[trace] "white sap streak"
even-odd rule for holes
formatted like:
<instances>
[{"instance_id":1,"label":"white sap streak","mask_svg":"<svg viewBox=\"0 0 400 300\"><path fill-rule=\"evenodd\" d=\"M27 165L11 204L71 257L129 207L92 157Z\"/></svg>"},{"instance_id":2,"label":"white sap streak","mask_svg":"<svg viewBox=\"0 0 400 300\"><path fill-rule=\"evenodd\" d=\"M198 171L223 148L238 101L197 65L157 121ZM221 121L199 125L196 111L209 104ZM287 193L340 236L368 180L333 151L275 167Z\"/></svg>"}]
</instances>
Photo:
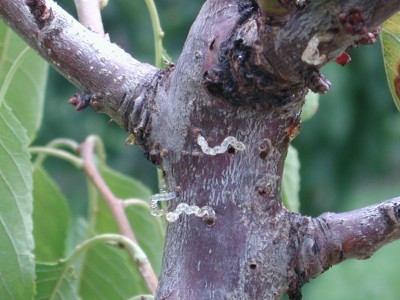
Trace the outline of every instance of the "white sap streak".
<instances>
[{"instance_id":1,"label":"white sap streak","mask_svg":"<svg viewBox=\"0 0 400 300\"><path fill-rule=\"evenodd\" d=\"M215 212L210 206L206 206L200 207L193 205L189 205L185 203L180 203L173 212L168 212L165 214L167 222L173 222L177 220L182 213L189 215L193 214L198 217L204 217L206 216L215 217ZM157 217L161 217L165 212L158 208L158 201L169 201L176 198L177 196L175 192L166 193L158 194L152 196L150 206L152 215Z\"/></svg>"},{"instance_id":2,"label":"white sap streak","mask_svg":"<svg viewBox=\"0 0 400 300\"><path fill-rule=\"evenodd\" d=\"M207 142L204 137L200 134L199 134L197 138L197 142L200 147L205 154L213 156L224 153L228 150L229 146L233 148L238 151L243 151L247 148L246 147L243 143L238 141L235 137L231 136L226 137L223 141L220 146L215 146L217 147L211 148L209 147Z\"/></svg>"}]
</instances>

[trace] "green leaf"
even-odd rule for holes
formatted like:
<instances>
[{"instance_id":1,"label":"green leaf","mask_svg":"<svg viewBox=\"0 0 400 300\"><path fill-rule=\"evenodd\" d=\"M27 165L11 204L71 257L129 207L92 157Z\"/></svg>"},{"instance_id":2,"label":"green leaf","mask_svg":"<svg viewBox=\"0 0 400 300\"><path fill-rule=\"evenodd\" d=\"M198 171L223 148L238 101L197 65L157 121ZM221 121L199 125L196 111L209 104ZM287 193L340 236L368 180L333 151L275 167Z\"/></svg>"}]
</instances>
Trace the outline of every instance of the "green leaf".
<instances>
[{"instance_id":1,"label":"green leaf","mask_svg":"<svg viewBox=\"0 0 400 300\"><path fill-rule=\"evenodd\" d=\"M384 246L370 258L366 260L361 260L349 259L334 266L316 279L305 285L302 290L303 294L303 299L312 300L318 300L322 299L327 300L347 299L356 300L397 299L400 292L400 286L397 281L400 275L398 264L393 261L393 257L397 257L400 251L400 243L396 242ZM366 202L362 202L364 207ZM351 198L352 202L355 199Z\"/></svg>"},{"instance_id":2,"label":"green leaf","mask_svg":"<svg viewBox=\"0 0 400 300\"><path fill-rule=\"evenodd\" d=\"M84 276L80 276L80 274L74 266L80 267L85 259L85 254L90 250L95 253L101 248L115 250L114 252L109 252L110 257L106 259L106 265L100 265L100 273L94 273L93 283L97 283L98 279L103 280L110 278L115 278L119 280L118 282L107 281L106 284L119 284L124 281L128 281L132 279L120 270L115 268L108 268L107 264L112 266L118 257L127 253L128 249L134 254L135 260L142 261L147 259L143 251L129 239L121 235L115 234L102 234L86 240L77 246L67 259L53 264L37 264L37 270L38 282L37 280L38 291L36 299L70 299L75 300L77 297L77 292L80 281L84 282L88 278ZM91 286L93 293L97 297L89 296L84 299L102 299L104 297L107 299L117 299L114 294L108 292L114 289L104 289L106 294L102 294L102 288L95 286ZM128 297L125 291L120 290L118 286L116 290L124 300ZM130 260L127 267L133 268L134 260ZM104 263L102 258L99 263ZM113 273L106 273L110 271Z\"/></svg>"},{"instance_id":3,"label":"green leaf","mask_svg":"<svg viewBox=\"0 0 400 300\"><path fill-rule=\"evenodd\" d=\"M45 92L45 88L47 80L48 66L46 62L41 58L31 49L27 49L27 45L15 34L4 23L0 22L0 81L2 85L0 89L0 103L5 101L12 110L16 117L27 131L28 136L31 142L33 140L42 120L42 115Z\"/></svg>"},{"instance_id":4,"label":"green leaf","mask_svg":"<svg viewBox=\"0 0 400 300\"><path fill-rule=\"evenodd\" d=\"M300 164L297 151L294 147L290 145L288 151L284 166L282 188L282 198L284 206L288 209L295 212L299 212L300 202L299 198L300 184L300 176L299 172L300 168Z\"/></svg>"},{"instance_id":5,"label":"green leaf","mask_svg":"<svg viewBox=\"0 0 400 300\"><path fill-rule=\"evenodd\" d=\"M80 278L80 283L79 294L84 299L109 300L107 299L124 300L134 295L146 293L147 289L132 260L128 255L125 250L115 247L114 248L106 245L99 245L87 251L83 263Z\"/></svg>"},{"instance_id":6,"label":"green leaf","mask_svg":"<svg viewBox=\"0 0 400 300\"><path fill-rule=\"evenodd\" d=\"M97 299L102 300L113 299L127 299L133 296L147 293L148 291L144 282L132 261L125 251L101 245L88 251L82 266L81 280L79 292L83 299ZM146 254L157 274L160 270L164 238L164 233L161 225L160 220L150 215L150 211L148 207L140 206L127 207L127 215L138 240L139 244ZM114 194L121 199L136 198L149 199L151 194L147 188L138 182L106 167L101 167L101 174ZM118 228L104 200L98 197L97 201L97 205L90 216L89 224L94 224L94 230L96 234L107 233L118 233Z\"/></svg>"},{"instance_id":7,"label":"green leaf","mask_svg":"<svg viewBox=\"0 0 400 300\"><path fill-rule=\"evenodd\" d=\"M85 256L81 255L76 257L68 263L64 260L57 259L55 263L36 263L36 273L37 277L36 286L37 292L35 300L41 299L46 300L53 299L74 300L79 299L78 292L79 281L81 277L79 276L81 267ZM87 232L87 222L82 218L77 218L75 222L71 222L68 239L69 245L72 248L68 252L72 253L86 238ZM62 243L64 247L65 240Z\"/></svg>"},{"instance_id":8,"label":"green leaf","mask_svg":"<svg viewBox=\"0 0 400 300\"><path fill-rule=\"evenodd\" d=\"M146 200L150 199L152 194L149 188L148 189L145 185L138 181L125 175L111 169L105 166L101 166L100 169L101 174L114 194L121 199L134 198L138 198Z\"/></svg>"},{"instance_id":9,"label":"green leaf","mask_svg":"<svg viewBox=\"0 0 400 300\"><path fill-rule=\"evenodd\" d=\"M301 114L301 121L305 121L309 119L314 116L318 109L319 105L319 94L313 92L309 90L308 94L306 96L305 103L303 106Z\"/></svg>"},{"instance_id":10,"label":"green leaf","mask_svg":"<svg viewBox=\"0 0 400 300\"><path fill-rule=\"evenodd\" d=\"M67 201L57 185L50 177L44 169L39 167L34 170L33 178L34 182L33 194L34 200L34 210L33 217L34 227L35 249L36 261L47 262L51 262L56 261L65 256L66 252L65 250L70 218L70 213Z\"/></svg>"},{"instance_id":11,"label":"green leaf","mask_svg":"<svg viewBox=\"0 0 400 300\"><path fill-rule=\"evenodd\" d=\"M75 270L71 267L66 266L66 262L58 262L60 263L49 264L39 263L36 265L37 281L37 293L34 300L53 300L57 299L64 300L76 300L80 299L77 293L77 284Z\"/></svg>"},{"instance_id":12,"label":"green leaf","mask_svg":"<svg viewBox=\"0 0 400 300\"><path fill-rule=\"evenodd\" d=\"M150 261L156 273L160 273L164 241L164 229L161 223L161 219L151 215L149 207L137 206L131 206L126 209L128 218L138 240L139 244L146 254ZM140 182L108 168L102 168L101 173L110 188L118 198L123 199L134 198L138 198L146 200L150 199L152 194L150 190ZM103 199L99 202L104 206L102 210L103 214L99 214L98 218L97 229L98 233L108 232L107 230L113 229L113 232L118 232L116 225Z\"/></svg>"},{"instance_id":13,"label":"green leaf","mask_svg":"<svg viewBox=\"0 0 400 300\"><path fill-rule=\"evenodd\" d=\"M88 233L88 224L87 219L80 216L78 216L74 218L71 218L70 224L68 232L69 234L66 243L66 254L70 254L78 245L87 239Z\"/></svg>"},{"instance_id":14,"label":"green leaf","mask_svg":"<svg viewBox=\"0 0 400 300\"><path fill-rule=\"evenodd\" d=\"M397 13L383 24L381 39L384 59L384 63L388 82L391 93L396 106L400 111L400 13Z\"/></svg>"},{"instance_id":15,"label":"green leaf","mask_svg":"<svg viewBox=\"0 0 400 300\"><path fill-rule=\"evenodd\" d=\"M0 200L0 295L2 299L32 299L34 292L34 258L32 253L34 246L32 234L32 172L27 147L29 142L26 132L4 101L0 108Z\"/></svg>"},{"instance_id":16,"label":"green leaf","mask_svg":"<svg viewBox=\"0 0 400 300\"><path fill-rule=\"evenodd\" d=\"M5 299L32 299L34 292L34 258L32 252L34 245L32 234L32 172L27 148L30 140L32 140L40 124L43 106L44 86L47 74L47 65L31 50L27 49L26 45L9 29L2 23L0 23L0 128L1 135L0 140L0 267L0 296Z\"/></svg>"}]
</instances>

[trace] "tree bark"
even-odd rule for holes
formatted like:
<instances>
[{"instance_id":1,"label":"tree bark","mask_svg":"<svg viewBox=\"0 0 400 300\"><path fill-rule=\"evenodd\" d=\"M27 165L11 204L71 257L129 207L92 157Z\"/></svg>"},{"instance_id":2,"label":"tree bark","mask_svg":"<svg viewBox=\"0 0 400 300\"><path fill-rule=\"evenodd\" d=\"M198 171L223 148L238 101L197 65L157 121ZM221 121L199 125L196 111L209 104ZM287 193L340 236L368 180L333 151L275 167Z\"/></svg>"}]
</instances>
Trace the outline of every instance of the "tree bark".
<instances>
[{"instance_id":1,"label":"tree bark","mask_svg":"<svg viewBox=\"0 0 400 300\"><path fill-rule=\"evenodd\" d=\"M163 170L169 192L176 192L176 198L168 204L171 212L179 203L212 207L217 218L200 218L184 215L169 225L157 299L277 299L286 293L293 299L300 299L302 285L331 266L347 258L367 258L383 245L400 237L400 199L342 214L325 214L317 218L311 218L287 211L282 205L280 189L284 162L289 143L299 133L301 109L308 89L323 93L328 91L330 84L318 71L321 66L335 59L347 48L374 41L377 26L400 9L399 0L308 1L282 1L279 11L260 8L254 0L215 0L206 2L190 32L183 51L175 67L163 71L138 62L116 46L86 30L50 0L26 1L0 0L0 16L56 68L87 94L75 97L75 103L88 102L96 110L108 114L124 128L134 134L146 151L150 160ZM245 145L243 152L231 146L224 152L211 157L198 143L199 136L203 136L211 147L218 146L228 137L234 137Z\"/></svg>"}]
</instances>

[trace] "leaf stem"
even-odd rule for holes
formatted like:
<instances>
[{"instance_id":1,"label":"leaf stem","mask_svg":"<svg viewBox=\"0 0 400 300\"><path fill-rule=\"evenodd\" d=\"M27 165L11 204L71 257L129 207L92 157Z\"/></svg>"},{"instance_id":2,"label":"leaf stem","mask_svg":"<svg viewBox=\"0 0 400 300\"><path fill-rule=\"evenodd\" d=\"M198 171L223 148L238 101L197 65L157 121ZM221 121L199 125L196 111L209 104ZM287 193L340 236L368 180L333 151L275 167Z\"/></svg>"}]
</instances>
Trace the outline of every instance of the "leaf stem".
<instances>
[{"instance_id":1,"label":"leaf stem","mask_svg":"<svg viewBox=\"0 0 400 300\"><path fill-rule=\"evenodd\" d=\"M127 199L123 201L124 207L126 208L130 206L139 206L150 209L150 208L149 204L145 201L141 199L131 198L132 199Z\"/></svg>"},{"instance_id":2,"label":"leaf stem","mask_svg":"<svg viewBox=\"0 0 400 300\"><path fill-rule=\"evenodd\" d=\"M94 143L94 149L96 153L98 158L101 165L104 165L106 160L106 153L105 149L104 144L100 138L98 136L94 135L90 135L87 139L90 143Z\"/></svg>"},{"instance_id":3,"label":"leaf stem","mask_svg":"<svg viewBox=\"0 0 400 300\"><path fill-rule=\"evenodd\" d=\"M136 261L138 265L145 263L149 263L146 255L142 249L128 238L124 236L117 234L102 234L89 239L78 245L68 258L62 261L65 263L63 270L59 278L63 278L71 265L83 254L89 249L99 244L108 243L112 242L118 244L123 245L123 248L127 250L131 257ZM62 281L60 279L53 291L55 294L57 290ZM53 299L55 295L53 294L49 299Z\"/></svg>"},{"instance_id":4,"label":"leaf stem","mask_svg":"<svg viewBox=\"0 0 400 300\"><path fill-rule=\"evenodd\" d=\"M42 154L49 155L62 159L71 163L78 169L82 168L83 164L83 160L78 157L63 150L57 149L50 147L30 147L29 150L30 153L37 153ZM35 162L34 167L37 167L39 164Z\"/></svg>"},{"instance_id":5,"label":"leaf stem","mask_svg":"<svg viewBox=\"0 0 400 300\"><path fill-rule=\"evenodd\" d=\"M150 16L152 24L155 49L155 64L157 67L161 67L164 65L163 60L163 49L162 40L164 36L164 33L161 27L157 10L154 0L145 0Z\"/></svg>"},{"instance_id":6,"label":"leaf stem","mask_svg":"<svg viewBox=\"0 0 400 300\"><path fill-rule=\"evenodd\" d=\"M90 248L95 246L99 244L113 242L117 244L122 244L127 251L133 254L136 260L147 260L147 257L144 251L136 244L131 240L123 235L117 234L102 234L93 237L85 241L76 247L69 257L65 260L66 266L70 266L78 257Z\"/></svg>"},{"instance_id":7,"label":"leaf stem","mask_svg":"<svg viewBox=\"0 0 400 300\"><path fill-rule=\"evenodd\" d=\"M79 144L73 140L64 138L58 138L53 140L46 145L46 148L54 148L63 147L70 148L71 150L75 152L78 150ZM41 165L47 156L49 154L46 152L39 152L36 159L34 162L33 167L34 169Z\"/></svg>"},{"instance_id":8,"label":"leaf stem","mask_svg":"<svg viewBox=\"0 0 400 300\"><path fill-rule=\"evenodd\" d=\"M89 178L86 178L87 183L88 205L88 216L89 214L88 221L88 229L87 233L89 237L93 237L96 233L97 216L98 208L99 210L98 203L98 192L96 188Z\"/></svg>"}]
</instances>

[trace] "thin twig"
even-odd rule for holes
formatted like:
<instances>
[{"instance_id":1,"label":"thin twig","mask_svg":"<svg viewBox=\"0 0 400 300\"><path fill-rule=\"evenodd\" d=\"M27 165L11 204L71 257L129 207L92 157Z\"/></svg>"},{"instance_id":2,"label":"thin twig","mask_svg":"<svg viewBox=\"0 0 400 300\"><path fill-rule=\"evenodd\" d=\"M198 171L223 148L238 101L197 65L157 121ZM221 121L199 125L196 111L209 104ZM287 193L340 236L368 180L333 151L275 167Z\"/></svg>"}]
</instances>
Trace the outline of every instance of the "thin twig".
<instances>
[{"instance_id":1,"label":"thin twig","mask_svg":"<svg viewBox=\"0 0 400 300\"><path fill-rule=\"evenodd\" d=\"M65 148L69 148L71 150L75 153L77 152L79 145L78 143L73 140L65 138L57 138L48 143L45 148L54 149L61 148L61 147ZM43 161L47 158L48 153L39 151L39 152L33 164L34 169L40 165L42 165ZM31 153L35 151L31 149L35 147L30 148ZM80 168L80 165L74 165L78 168Z\"/></svg>"},{"instance_id":2,"label":"thin twig","mask_svg":"<svg viewBox=\"0 0 400 300\"><path fill-rule=\"evenodd\" d=\"M64 150L62 150L50 147L30 147L28 151L32 154L36 153L40 155L51 155L59 158L69 162L79 169L82 165L82 160L77 157L74 155ZM42 160L40 160L38 164L35 161L34 168L35 168L41 164Z\"/></svg>"},{"instance_id":3,"label":"thin twig","mask_svg":"<svg viewBox=\"0 0 400 300\"><path fill-rule=\"evenodd\" d=\"M85 174L89 177L100 193L107 204L119 229L120 233L130 239L136 244L138 244L137 240L128 220L126 213L125 213L123 201L119 200L111 191L96 167L94 154L95 148L95 137L92 136L87 138L85 142L80 147L80 153L83 160L83 166L82 168ZM132 259L137 262L139 270L150 292L154 294L157 288L158 280L152 267L148 260L137 261L133 255L131 254Z\"/></svg>"},{"instance_id":4,"label":"thin twig","mask_svg":"<svg viewBox=\"0 0 400 300\"><path fill-rule=\"evenodd\" d=\"M101 234L93 237L83 242L76 247L69 257L64 260L60 260L59 262L64 264L60 266L62 271L58 278L63 278L70 270L70 268L74 262L82 256L87 251L91 248L100 244L104 244L112 242L116 244L121 244L126 249L129 254L134 256L137 262L148 261L146 255L140 247L129 239L123 236L115 234ZM55 298L55 294L59 290L62 280L57 280L57 287L53 289L53 293L50 298L51 299Z\"/></svg>"},{"instance_id":5,"label":"thin twig","mask_svg":"<svg viewBox=\"0 0 400 300\"><path fill-rule=\"evenodd\" d=\"M105 35L104 28L101 16L100 9L100 0L74 0L78 15L78 18L81 23L90 30L103 36Z\"/></svg>"},{"instance_id":6,"label":"thin twig","mask_svg":"<svg viewBox=\"0 0 400 300\"><path fill-rule=\"evenodd\" d=\"M162 67L164 63L163 62L163 47L162 40L164 36L164 33L161 27L161 26L158 14L157 9L153 0L145 0L151 19L153 29L153 33L155 52L155 65L158 67Z\"/></svg>"},{"instance_id":7,"label":"thin twig","mask_svg":"<svg viewBox=\"0 0 400 300\"><path fill-rule=\"evenodd\" d=\"M97 170L94 158L94 153L96 142L95 137L88 137L85 142L81 145L80 150L81 156L84 162L83 165L83 170L87 175L99 191L109 208L119 229L120 233L128 238L138 245L136 237L131 227L125 211L123 202L116 197L109 188ZM100 12L100 0L75 0L75 4L78 12L79 21L85 26L94 32L104 36L105 34ZM147 287L152 294L155 294L158 283L157 277L150 263L147 259L143 260L137 260L134 254L130 252L131 258L137 263L139 271L146 283Z\"/></svg>"}]
</instances>

